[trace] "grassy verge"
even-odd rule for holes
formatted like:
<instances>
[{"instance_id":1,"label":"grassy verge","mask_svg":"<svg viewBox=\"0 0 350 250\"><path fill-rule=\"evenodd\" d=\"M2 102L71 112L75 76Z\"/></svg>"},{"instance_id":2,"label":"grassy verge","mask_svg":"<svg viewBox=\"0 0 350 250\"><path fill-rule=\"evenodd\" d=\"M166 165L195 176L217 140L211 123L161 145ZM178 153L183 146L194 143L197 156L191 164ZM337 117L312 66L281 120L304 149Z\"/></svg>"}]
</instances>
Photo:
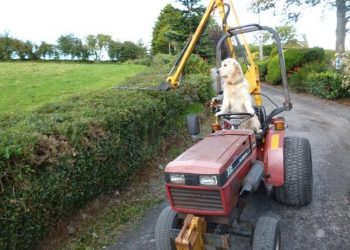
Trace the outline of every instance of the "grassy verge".
<instances>
[{"instance_id":1,"label":"grassy verge","mask_svg":"<svg viewBox=\"0 0 350 250\"><path fill-rule=\"evenodd\" d=\"M0 113L13 113L23 111L29 111L41 106L46 103L61 101L72 95L80 95L103 89L108 89L119 83L124 79L146 69L145 66L127 64L129 65L104 64L52 63L28 62L0 62Z\"/></svg>"}]
</instances>

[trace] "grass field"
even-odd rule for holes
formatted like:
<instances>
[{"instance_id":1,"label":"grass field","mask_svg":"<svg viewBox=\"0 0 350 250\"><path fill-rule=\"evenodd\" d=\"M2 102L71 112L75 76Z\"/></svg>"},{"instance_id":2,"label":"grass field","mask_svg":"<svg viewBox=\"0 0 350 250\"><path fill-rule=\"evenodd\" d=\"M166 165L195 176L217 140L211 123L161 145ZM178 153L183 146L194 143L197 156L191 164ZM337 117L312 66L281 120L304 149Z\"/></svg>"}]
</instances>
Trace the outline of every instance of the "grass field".
<instances>
[{"instance_id":1,"label":"grass field","mask_svg":"<svg viewBox=\"0 0 350 250\"><path fill-rule=\"evenodd\" d=\"M92 91L102 89L108 89L117 84L127 77L131 76L141 71L145 70L145 66L135 65L95 64L61 63L18 62L10 62L6 63L2 62L0 65L0 114L29 111L46 103L56 101L62 100L68 96L91 92Z\"/></svg>"}]
</instances>

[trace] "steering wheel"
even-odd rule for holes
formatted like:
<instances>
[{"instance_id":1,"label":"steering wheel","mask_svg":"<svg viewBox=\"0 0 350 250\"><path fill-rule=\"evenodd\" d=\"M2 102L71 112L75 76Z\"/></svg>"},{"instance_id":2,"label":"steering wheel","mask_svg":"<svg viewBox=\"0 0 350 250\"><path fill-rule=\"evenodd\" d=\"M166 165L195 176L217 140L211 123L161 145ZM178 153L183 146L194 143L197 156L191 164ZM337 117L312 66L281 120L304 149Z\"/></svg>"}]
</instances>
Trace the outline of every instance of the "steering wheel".
<instances>
[{"instance_id":1,"label":"steering wheel","mask_svg":"<svg viewBox=\"0 0 350 250\"><path fill-rule=\"evenodd\" d=\"M244 122L250 118L254 116L253 114L241 112L229 112L227 113L223 113L218 115L218 117L223 117L224 121L228 122L230 125L234 127L234 129L238 129L239 126Z\"/></svg>"}]
</instances>

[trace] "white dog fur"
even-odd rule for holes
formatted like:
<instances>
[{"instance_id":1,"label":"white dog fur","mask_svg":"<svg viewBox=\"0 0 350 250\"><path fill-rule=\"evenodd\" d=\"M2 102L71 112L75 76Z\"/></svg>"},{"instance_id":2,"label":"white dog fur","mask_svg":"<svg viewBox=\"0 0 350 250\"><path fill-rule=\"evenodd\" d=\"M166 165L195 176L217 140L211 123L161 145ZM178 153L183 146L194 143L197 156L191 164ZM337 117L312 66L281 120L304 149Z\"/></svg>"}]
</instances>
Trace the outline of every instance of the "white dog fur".
<instances>
[{"instance_id":1,"label":"white dog fur","mask_svg":"<svg viewBox=\"0 0 350 250\"><path fill-rule=\"evenodd\" d=\"M258 118L255 114L253 106L251 97L248 88L248 82L244 77L242 69L239 63L235 59L231 58L228 58L223 61L219 70L219 73L223 82L223 99L221 111L215 114L217 116L224 113L233 112L243 112L247 113L254 114L254 116L244 123L240 128L245 128L257 131L261 131L261 125Z\"/></svg>"}]
</instances>

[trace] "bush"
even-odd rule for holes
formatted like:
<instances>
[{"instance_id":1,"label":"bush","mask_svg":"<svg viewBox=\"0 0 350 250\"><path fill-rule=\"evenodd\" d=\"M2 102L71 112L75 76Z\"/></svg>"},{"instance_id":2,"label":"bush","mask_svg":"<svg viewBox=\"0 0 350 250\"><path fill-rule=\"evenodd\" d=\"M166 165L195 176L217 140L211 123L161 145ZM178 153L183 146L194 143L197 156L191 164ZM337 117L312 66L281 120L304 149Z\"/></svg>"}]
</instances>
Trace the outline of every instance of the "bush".
<instances>
[{"instance_id":1,"label":"bush","mask_svg":"<svg viewBox=\"0 0 350 250\"><path fill-rule=\"evenodd\" d=\"M324 60L325 58L325 52L323 48L315 47L316 48L302 49L305 50L304 61L305 62L311 62L316 61L320 62Z\"/></svg>"},{"instance_id":2,"label":"bush","mask_svg":"<svg viewBox=\"0 0 350 250\"><path fill-rule=\"evenodd\" d=\"M267 73L268 63L269 65L269 59L265 59L261 61L259 61L255 64L258 66L260 79L263 80L264 80Z\"/></svg>"},{"instance_id":3,"label":"bush","mask_svg":"<svg viewBox=\"0 0 350 250\"><path fill-rule=\"evenodd\" d=\"M319 48L313 48L311 49L290 49L284 52L284 56L286 67L286 71L292 71L296 67L298 67L305 63L315 61L321 61L324 57L324 50ZM279 61L278 54L271 59L269 64L266 79L267 81L273 84L278 84L281 80L281 73L279 65Z\"/></svg>"},{"instance_id":4,"label":"bush","mask_svg":"<svg viewBox=\"0 0 350 250\"><path fill-rule=\"evenodd\" d=\"M185 95L192 98L189 100L192 102L205 102L211 99L214 95L214 91L212 88L212 80L210 76L208 75L198 74L194 75L192 74L185 78L185 79L182 86L180 91L187 94Z\"/></svg>"},{"instance_id":5,"label":"bush","mask_svg":"<svg viewBox=\"0 0 350 250\"><path fill-rule=\"evenodd\" d=\"M276 49L276 53L277 51L276 44L271 44L269 45L264 45L263 48L263 52L264 56L271 56L272 52L273 53L272 51Z\"/></svg>"},{"instance_id":6,"label":"bush","mask_svg":"<svg viewBox=\"0 0 350 250\"><path fill-rule=\"evenodd\" d=\"M276 56L268 63L267 68L267 73L265 79L266 81L270 83L275 84L279 83L280 80L281 82L281 73L280 69L278 56Z\"/></svg>"},{"instance_id":7,"label":"bush","mask_svg":"<svg viewBox=\"0 0 350 250\"><path fill-rule=\"evenodd\" d=\"M202 58L198 55L194 54L192 54L186 64L184 72L186 74L198 74L209 75L210 68L208 63Z\"/></svg>"},{"instance_id":8,"label":"bush","mask_svg":"<svg viewBox=\"0 0 350 250\"><path fill-rule=\"evenodd\" d=\"M315 63L312 63L306 64L296 72L290 75L288 79L289 86L291 87L298 92L310 92L310 87L307 81L307 78L310 73L319 73L327 70L327 65L324 63L313 62Z\"/></svg>"},{"instance_id":9,"label":"bush","mask_svg":"<svg viewBox=\"0 0 350 250\"><path fill-rule=\"evenodd\" d=\"M179 118L191 99L184 91L172 91L164 92L123 90L125 91L103 91L84 96L73 97L61 103L48 104L28 115L10 115L0 117L0 190L1 197L0 204L0 249L34 249L36 243L59 218L70 214L90 200L105 192L111 191L125 184L135 171L146 164L153 158L158 156L164 139L177 133ZM191 94L199 90L198 97L202 100L207 94L208 83L199 77L193 91L190 86L185 86Z\"/></svg>"},{"instance_id":10,"label":"bush","mask_svg":"<svg viewBox=\"0 0 350 250\"><path fill-rule=\"evenodd\" d=\"M311 93L327 99L333 99L350 96L348 91L346 91L342 86L341 76L334 72L330 71L326 71L326 72L317 73L313 73L309 74L306 80L310 87Z\"/></svg>"},{"instance_id":11,"label":"bush","mask_svg":"<svg viewBox=\"0 0 350 250\"><path fill-rule=\"evenodd\" d=\"M153 57L152 64L151 64L153 68L158 69L164 69L168 71L171 69L175 62L176 58L176 56L167 54L163 54L159 53Z\"/></svg>"},{"instance_id":12,"label":"bush","mask_svg":"<svg viewBox=\"0 0 350 250\"><path fill-rule=\"evenodd\" d=\"M143 57L145 58L134 59L130 59L125 62L125 64L133 64L140 65L151 66L152 63L152 59L149 57Z\"/></svg>"},{"instance_id":13,"label":"bush","mask_svg":"<svg viewBox=\"0 0 350 250\"><path fill-rule=\"evenodd\" d=\"M270 53L269 54L270 57L272 58L276 56L277 54L278 56L278 50L276 46L272 48Z\"/></svg>"},{"instance_id":14,"label":"bush","mask_svg":"<svg viewBox=\"0 0 350 250\"><path fill-rule=\"evenodd\" d=\"M325 53L324 60L327 64L332 65L333 61L334 63L335 57L335 50L325 50Z\"/></svg>"}]
</instances>

